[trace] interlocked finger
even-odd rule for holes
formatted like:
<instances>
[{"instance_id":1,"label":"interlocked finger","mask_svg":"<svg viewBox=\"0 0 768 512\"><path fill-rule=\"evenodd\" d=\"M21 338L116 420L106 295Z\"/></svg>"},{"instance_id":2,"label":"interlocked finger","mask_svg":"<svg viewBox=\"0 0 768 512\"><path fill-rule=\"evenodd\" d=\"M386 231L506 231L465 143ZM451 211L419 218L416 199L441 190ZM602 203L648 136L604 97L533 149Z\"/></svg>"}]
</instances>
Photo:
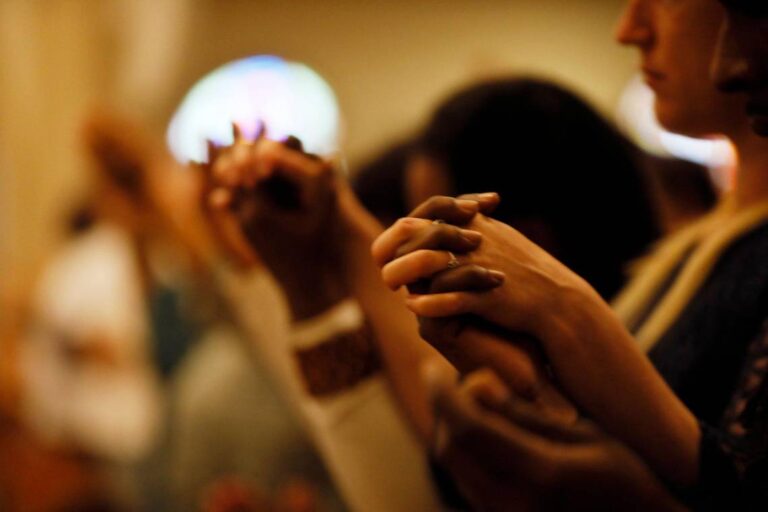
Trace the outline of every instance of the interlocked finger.
<instances>
[{"instance_id":1,"label":"interlocked finger","mask_svg":"<svg viewBox=\"0 0 768 512\"><path fill-rule=\"evenodd\" d=\"M422 249L451 251L459 253L465 253L478 248L482 240L482 236L479 232L463 229L449 224L433 222L421 230L414 233L412 237L403 243L395 252L395 257L400 257L411 252Z\"/></svg>"},{"instance_id":2,"label":"interlocked finger","mask_svg":"<svg viewBox=\"0 0 768 512\"><path fill-rule=\"evenodd\" d=\"M493 270L474 264L466 264L455 268L446 270L433 276L427 292L433 294L460 291L486 291L500 286L505 281L505 275L501 272Z\"/></svg>"},{"instance_id":3,"label":"interlocked finger","mask_svg":"<svg viewBox=\"0 0 768 512\"><path fill-rule=\"evenodd\" d=\"M395 260L385 265L382 269L382 278L385 284L394 290L402 286L430 277L439 272L450 268L454 268L460 264L458 258L450 251L440 251L418 250Z\"/></svg>"},{"instance_id":4,"label":"interlocked finger","mask_svg":"<svg viewBox=\"0 0 768 512\"><path fill-rule=\"evenodd\" d=\"M371 253L375 262L378 266L382 267L394 259L397 255L398 248L429 226L431 222L424 219L406 217L398 220L375 240L371 248Z\"/></svg>"},{"instance_id":5,"label":"interlocked finger","mask_svg":"<svg viewBox=\"0 0 768 512\"><path fill-rule=\"evenodd\" d=\"M434 196L420 205L409 214L409 217L420 218L431 220L441 220L447 223L461 226L469 223L480 210L480 205L477 201L464 199L459 199L446 196Z\"/></svg>"}]
</instances>

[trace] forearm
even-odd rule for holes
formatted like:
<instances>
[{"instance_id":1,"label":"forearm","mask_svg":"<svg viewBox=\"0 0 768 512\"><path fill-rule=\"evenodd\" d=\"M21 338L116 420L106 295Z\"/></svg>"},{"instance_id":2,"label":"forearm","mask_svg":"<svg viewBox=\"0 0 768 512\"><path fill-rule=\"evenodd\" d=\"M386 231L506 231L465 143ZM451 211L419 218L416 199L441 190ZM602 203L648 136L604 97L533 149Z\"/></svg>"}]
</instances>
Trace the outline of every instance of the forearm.
<instances>
[{"instance_id":1,"label":"forearm","mask_svg":"<svg viewBox=\"0 0 768 512\"><path fill-rule=\"evenodd\" d=\"M348 286L364 311L369 322L388 378L398 401L424 442L428 442L432 432L432 414L426 393L419 384L421 363L427 358L436 358L445 361L434 349L419 337L417 318L406 308L402 295L391 291L382 283L379 270L371 258L370 249L372 243L382 230L380 224L358 203L351 201L344 206L348 214L346 223L347 229L346 244Z\"/></svg>"},{"instance_id":2,"label":"forearm","mask_svg":"<svg viewBox=\"0 0 768 512\"><path fill-rule=\"evenodd\" d=\"M293 325L291 337L291 349L304 389L304 397L300 401L302 412L334 478L352 510L439 510L426 467L426 453L418 443L384 379L364 316L354 300L348 299L327 312Z\"/></svg>"},{"instance_id":3,"label":"forearm","mask_svg":"<svg viewBox=\"0 0 768 512\"><path fill-rule=\"evenodd\" d=\"M582 408L608 431L628 444L645 458L654 471L670 482L685 485L692 483L696 477L700 432L695 418L666 384L647 358L638 348L634 340L610 309L590 287L568 289L557 295L560 302L549 310L552 314L540 321L538 336L543 342L556 374L563 387Z\"/></svg>"}]
</instances>

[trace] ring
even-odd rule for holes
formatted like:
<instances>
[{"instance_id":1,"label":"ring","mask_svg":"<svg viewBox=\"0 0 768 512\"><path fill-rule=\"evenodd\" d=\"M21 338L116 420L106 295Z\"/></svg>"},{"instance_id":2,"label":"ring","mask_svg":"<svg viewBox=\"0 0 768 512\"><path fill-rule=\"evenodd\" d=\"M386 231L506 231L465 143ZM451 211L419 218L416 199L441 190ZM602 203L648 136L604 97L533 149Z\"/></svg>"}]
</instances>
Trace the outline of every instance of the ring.
<instances>
[{"instance_id":1,"label":"ring","mask_svg":"<svg viewBox=\"0 0 768 512\"><path fill-rule=\"evenodd\" d=\"M445 224L445 221L441 219L436 219L432 221L433 226L434 225Z\"/></svg>"},{"instance_id":2,"label":"ring","mask_svg":"<svg viewBox=\"0 0 768 512\"><path fill-rule=\"evenodd\" d=\"M450 251L445 251L447 252L449 256L449 260L447 268L449 269L453 269L461 265L457 257Z\"/></svg>"}]
</instances>

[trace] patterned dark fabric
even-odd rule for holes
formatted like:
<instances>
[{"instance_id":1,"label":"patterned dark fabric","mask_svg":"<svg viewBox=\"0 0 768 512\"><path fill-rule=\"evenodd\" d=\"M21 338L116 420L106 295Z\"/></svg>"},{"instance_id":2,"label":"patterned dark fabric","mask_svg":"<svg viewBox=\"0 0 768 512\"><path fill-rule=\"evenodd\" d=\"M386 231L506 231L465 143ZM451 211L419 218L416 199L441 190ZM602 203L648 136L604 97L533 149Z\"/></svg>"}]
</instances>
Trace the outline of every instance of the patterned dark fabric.
<instances>
[{"instance_id":1,"label":"patterned dark fabric","mask_svg":"<svg viewBox=\"0 0 768 512\"><path fill-rule=\"evenodd\" d=\"M700 420L712 425L718 425L733 394L743 366L749 344L757 337L768 314L768 224L763 224L742 237L723 253L709 276L675 323L662 337L649 354L651 361L673 390Z\"/></svg>"},{"instance_id":2,"label":"patterned dark fabric","mask_svg":"<svg viewBox=\"0 0 768 512\"><path fill-rule=\"evenodd\" d=\"M768 271L768 225L761 225L737 241L723 254L709 277L680 317L649 354L653 363L675 392L700 420L702 434L699 482L688 494L689 504L696 510L768 510L768 381Z\"/></svg>"},{"instance_id":3,"label":"patterned dark fabric","mask_svg":"<svg viewBox=\"0 0 768 512\"><path fill-rule=\"evenodd\" d=\"M736 390L717 429L702 423L702 433L700 478L691 503L696 510L766 510L768 506L768 379L768 321L761 335L750 345Z\"/></svg>"}]
</instances>

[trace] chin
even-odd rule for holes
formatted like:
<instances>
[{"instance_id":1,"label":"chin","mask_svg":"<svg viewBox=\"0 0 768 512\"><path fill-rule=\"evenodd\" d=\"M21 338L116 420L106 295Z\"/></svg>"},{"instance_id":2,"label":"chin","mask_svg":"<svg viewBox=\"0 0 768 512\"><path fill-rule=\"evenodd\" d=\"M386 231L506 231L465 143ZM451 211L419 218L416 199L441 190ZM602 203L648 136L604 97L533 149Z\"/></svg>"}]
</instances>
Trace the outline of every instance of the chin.
<instances>
[{"instance_id":1,"label":"chin","mask_svg":"<svg viewBox=\"0 0 768 512\"><path fill-rule=\"evenodd\" d=\"M659 123L663 129L669 132L690 137L702 137L713 132L705 126L701 120L687 114L680 109L672 108L665 108L657 104L656 111L656 116Z\"/></svg>"}]
</instances>

